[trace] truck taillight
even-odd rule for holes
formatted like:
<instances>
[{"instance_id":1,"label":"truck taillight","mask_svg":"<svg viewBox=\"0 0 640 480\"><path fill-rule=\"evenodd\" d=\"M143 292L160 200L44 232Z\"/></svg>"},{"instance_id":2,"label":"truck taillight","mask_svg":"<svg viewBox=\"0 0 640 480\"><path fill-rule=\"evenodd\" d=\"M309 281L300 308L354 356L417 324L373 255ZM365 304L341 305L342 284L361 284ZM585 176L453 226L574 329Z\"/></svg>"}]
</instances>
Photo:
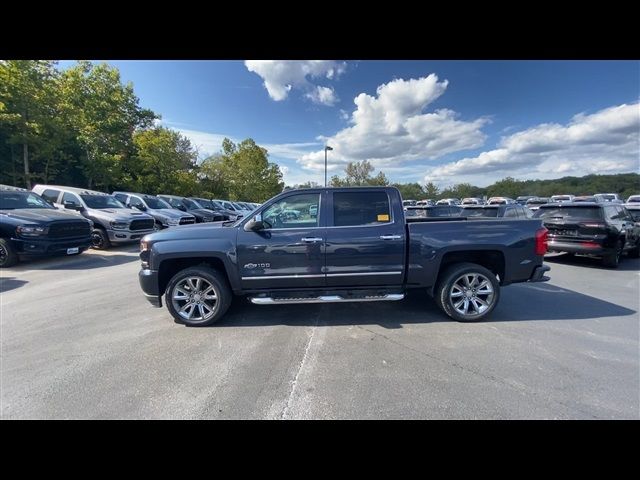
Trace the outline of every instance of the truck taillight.
<instances>
[{"instance_id":1,"label":"truck taillight","mask_svg":"<svg viewBox=\"0 0 640 480\"><path fill-rule=\"evenodd\" d=\"M535 255L546 255L548 248L548 230L544 227L537 230L535 236Z\"/></svg>"}]
</instances>

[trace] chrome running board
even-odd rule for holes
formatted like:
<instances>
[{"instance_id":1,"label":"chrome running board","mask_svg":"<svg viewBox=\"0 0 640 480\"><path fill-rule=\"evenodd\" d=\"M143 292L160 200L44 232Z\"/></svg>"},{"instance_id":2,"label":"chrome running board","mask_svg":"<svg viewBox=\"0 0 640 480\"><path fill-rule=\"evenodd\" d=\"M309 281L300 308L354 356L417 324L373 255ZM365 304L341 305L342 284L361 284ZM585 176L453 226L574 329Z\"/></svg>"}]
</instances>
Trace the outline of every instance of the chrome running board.
<instances>
[{"instance_id":1,"label":"chrome running board","mask_svg":"<svg viewBox=\"0 0 640 480\"><path fill-rule=\"evenodd\" d=\"M353 302L393 301L403 300L405 294L385 294L387 295L373 296L368 296L347 298L336 295L330 295L314 297L290 298L255 297L250 297L250 301L255 304L262 305L289 304L316 303L330 303Z\"/></svg>"}]
</instances>

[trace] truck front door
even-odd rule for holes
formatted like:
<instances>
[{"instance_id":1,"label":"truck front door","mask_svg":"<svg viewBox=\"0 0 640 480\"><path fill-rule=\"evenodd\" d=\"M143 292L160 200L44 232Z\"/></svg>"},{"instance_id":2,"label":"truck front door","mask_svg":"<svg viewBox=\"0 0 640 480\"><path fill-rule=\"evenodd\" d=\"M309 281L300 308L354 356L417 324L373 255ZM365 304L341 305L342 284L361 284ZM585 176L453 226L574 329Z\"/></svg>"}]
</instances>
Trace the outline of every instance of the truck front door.
<instances>
[{"instance_id":1,"label":"truck front door","mask_svg":"<svg viewBox=\"0 0 640 480\"><path fill-rule=\"evenodd\" d=\"M298 192L282 198L261 212L264 229L257 231L246 231L241 227L238 234L237 245L238 264L243 289L261 289L280 288L289 289L325 286L324 261L325 250L324 245L326 231L320 202L321 194Z\"/></svg>"}]
</instances>

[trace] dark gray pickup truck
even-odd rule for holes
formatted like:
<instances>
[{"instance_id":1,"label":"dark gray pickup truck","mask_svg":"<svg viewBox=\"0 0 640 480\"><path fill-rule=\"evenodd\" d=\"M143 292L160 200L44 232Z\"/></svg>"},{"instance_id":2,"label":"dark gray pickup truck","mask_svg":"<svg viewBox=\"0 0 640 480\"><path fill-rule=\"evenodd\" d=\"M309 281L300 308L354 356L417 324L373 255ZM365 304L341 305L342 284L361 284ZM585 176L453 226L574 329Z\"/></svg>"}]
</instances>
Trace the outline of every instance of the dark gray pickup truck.
<instances>
[{"instance_id":1,"label":"dark gray pickup truck","mask_svg":"<svg viewBox=\"0 0 640 480\"><path fill-rule=\"evenodd\" d=\"M439 307L450 317L459 321L477 321L487 316L498 303L501 286L519 282L548 280L543 259L547 246L547 231L539 220L488 220L468 221L464 218L405 218L399 190L391 187L357 187L353 188L323 188L286 191L266 202L248 217L236 221L193 225L146 235L141 241L141 259L140 284L147 298L154 306L161 307L163 294L169 311L178 322L193 326L213 324L224 315L234 295L247 295L254 304L265 305L277 304L401 300L410 289L433 296Z\"/></svg>"}]
</instances>

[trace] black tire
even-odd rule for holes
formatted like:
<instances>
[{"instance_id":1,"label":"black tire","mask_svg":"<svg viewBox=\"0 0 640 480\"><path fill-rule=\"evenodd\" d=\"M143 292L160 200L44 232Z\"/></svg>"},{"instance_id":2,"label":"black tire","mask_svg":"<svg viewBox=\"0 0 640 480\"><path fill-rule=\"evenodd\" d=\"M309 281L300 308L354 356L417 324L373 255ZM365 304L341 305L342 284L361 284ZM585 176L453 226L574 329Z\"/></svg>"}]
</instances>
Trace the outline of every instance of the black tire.
<instances>
[{"instance_id":1,"label":"black tire","mask_svg":"<svg viewBox=\"0 0 640 480\"><path fill-rule=\"evenodd\" d=\"M232 301L232 292L224 274L206 265L202 265L185 269L175 274L168 283L165 293L165 302L169 311L174 318L176 322L190 326L206 326L217 322L224 316ZM203 296L210 289L203 283L200 290L188 288L188 282L190 278L199 278L208 283L217 298L215 303ZM174 301L173 296L185 291L183 295L191 295L188 300L179 299ZM181 316L179 307L187 307ZM207 312L208 308L213 314ZM189 302L193 307L188 307Z\"/></svg>"},{"instance_id":2,"label":"black tire","mask_svg":"<svg viewBox=\"0 0 640 480\"><path fill-rule=\"evenodd\" d=\"M98 228L94 228L92 232L92 248L99 250L105 250L111 247L111 243L107 234L103 229Z\"/></svg>"},{"instance_id":3,"label":"black tire","mask_svg":"<svg viewBox=\"0 0 640 480\"><path fill-rule=\"evenodd\" d=\"M447 267L440 277L434 296L437 305L451 318L460 322L474 322L482 320L491 313L500 300L500 289L499 282L491 271L480 265L472 263L458 263ZM468 290L471 296L467 296L467 291L463 292L458 281L465 282L460 278L466 275L473 279L470 283ZM473 286L482 286L486 279L491 288L474 289ZM461 305L455 302L453 298L460 298L467 301ZM478 279L479 284L473 285L476 281L473 276ZM469 312L464 314L459 309Z\"/></svg>"},{"instance_id":4,"label":"black tire","mask_svg":"<svg viewBox=\"0 0 640 480\"><path fill-rule=\"evenodd\" d=\"M12 245L11 244L10 240L2 238L0 241L0 268L6 268L11 267L18 263L19 258Z\"/></svg>"},{"instance_id":5,"label":"black tire","mask_svg":"<svg viewBox=\"0 0 640 480\"><path fill-rule=\"evenodd\" d=\"M610 268L617 268L621 260L624 244L622 240L617 241L615 249L608 253L602 256L602 262L603 266Z\"/></svg>"}]
</instances>

